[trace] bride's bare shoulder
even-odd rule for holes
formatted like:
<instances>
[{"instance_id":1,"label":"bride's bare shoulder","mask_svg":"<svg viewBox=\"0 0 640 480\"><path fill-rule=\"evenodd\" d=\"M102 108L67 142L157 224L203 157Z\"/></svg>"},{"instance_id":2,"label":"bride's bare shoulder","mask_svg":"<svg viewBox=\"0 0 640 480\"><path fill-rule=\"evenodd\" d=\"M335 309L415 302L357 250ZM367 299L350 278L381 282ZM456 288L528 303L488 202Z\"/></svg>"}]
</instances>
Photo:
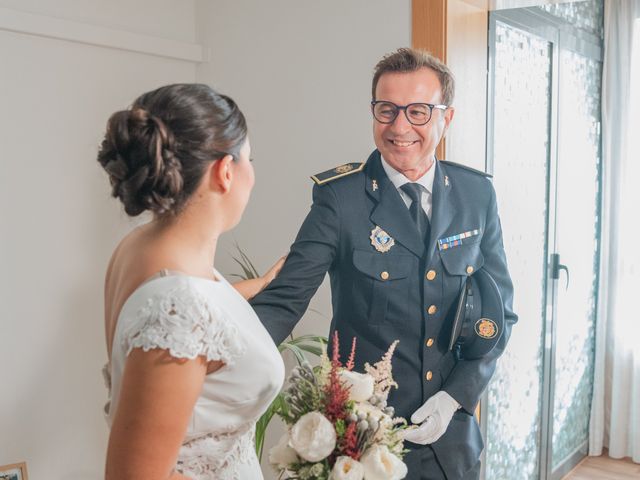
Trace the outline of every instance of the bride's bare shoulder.
<instances>
[{"instance_id":1,"label":"bride's bare shoulder","mask_svg":"<svg viewBox=\"0 0 640 480\"><path fill-rule=\"evenodd\" d=\"M134 272L138 271L144 262L144 242L141 242L141 238L145 235L145 226L140 226L130 232L122 238L114 250L108 264L105 276L105 289L111 285L115 279L116 283L121 280L123 275L130 269Z\"/></svg>"}]
</instances>

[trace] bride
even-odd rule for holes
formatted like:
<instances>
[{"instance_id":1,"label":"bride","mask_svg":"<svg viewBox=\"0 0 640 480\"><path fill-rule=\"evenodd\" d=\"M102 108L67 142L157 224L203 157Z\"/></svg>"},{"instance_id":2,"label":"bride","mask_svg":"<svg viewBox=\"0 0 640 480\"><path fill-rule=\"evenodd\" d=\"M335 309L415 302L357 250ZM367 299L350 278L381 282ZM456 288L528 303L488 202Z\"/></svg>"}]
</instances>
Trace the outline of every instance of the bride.
<instances>
[{"instance_id":1,"label":"bride","mask_svg":"<svg viewBox=\"0 0 640 480\"><path fill-rule=\"evenodd\" d=\"M104 370L110 392L105 412L111 428L106 461L107 480L184 479L263 479L253 445L254 424L276 395L283 381L284 367L277 348L245 299L255 295L275 276L283 261L278 262L264 277L235 284L235 289L213 268L218 236L238 224L255 182L245 118L233 100L200 84L175 84L142 94L129 109L112 114L97 159L109 176L113 195L122 202L126 213L132 217L150 210L154 219L129 233L114 250L105 279L105 330L109 361Z\"/></svg>"}]
</instances>

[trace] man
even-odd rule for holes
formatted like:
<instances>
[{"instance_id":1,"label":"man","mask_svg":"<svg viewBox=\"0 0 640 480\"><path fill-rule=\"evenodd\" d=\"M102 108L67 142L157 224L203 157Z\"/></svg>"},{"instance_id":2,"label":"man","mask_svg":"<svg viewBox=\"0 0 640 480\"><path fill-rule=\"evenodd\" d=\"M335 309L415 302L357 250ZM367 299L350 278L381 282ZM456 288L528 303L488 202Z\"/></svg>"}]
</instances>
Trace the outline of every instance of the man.
<instances>
[{"instance_id":1,"label":"man","mask_svg":"<svg viewBox=\"0 0 640 480\"><path fill-rule=\"evenodd\" d=\"M395 339L400 339L393 361L393 374L400 387L388 397L397 414L420 425L406 436L408 479L478 479L480 468L479 457L484 444L473 412L495 369L496 359L503 351L516 316L512 310L512 284L508 273L494 190L486 174L453 163L435 160L435 151L453 118L454 79L446 66L427 53L410 49L402 49L383 58L376 67L372 87L373 135L377 148L364 164L351 163L314 176L313 203L280 274L251 304L277 344L283 340L298 322L327 271L330 275L333 312L331 332L338 330L341 340L341 358L347 357L352 337L357 337L356 368L361 370L364 363L377 361ZM481 268L494 279L503 300L504 324L498 344L484 358L463 360L450 349L451 311L468 276Z\"/></svg>"}]
</instances>

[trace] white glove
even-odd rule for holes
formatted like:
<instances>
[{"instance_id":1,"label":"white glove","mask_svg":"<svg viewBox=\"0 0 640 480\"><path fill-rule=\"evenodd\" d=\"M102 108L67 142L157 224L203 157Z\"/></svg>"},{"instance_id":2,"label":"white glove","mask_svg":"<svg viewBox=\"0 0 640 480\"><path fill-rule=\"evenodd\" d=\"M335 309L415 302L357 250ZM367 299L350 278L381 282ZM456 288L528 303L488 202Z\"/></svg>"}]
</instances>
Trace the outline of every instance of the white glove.
<instances>
[{"instance_id":1,"label":"white glove","mask_svg":"<svg viewBox=\"0 0 640 480\"><path fill-rule=\"evenodd\" d=\"M426 445L436 442L445 432L454 414L460 407L457 401L444 391L439 391L425 402L426 403L413 413L411 420L414 424L420 424L419 427L407 430L404 436L404 439L417 444Z\"/></svg>"}]
</instances>

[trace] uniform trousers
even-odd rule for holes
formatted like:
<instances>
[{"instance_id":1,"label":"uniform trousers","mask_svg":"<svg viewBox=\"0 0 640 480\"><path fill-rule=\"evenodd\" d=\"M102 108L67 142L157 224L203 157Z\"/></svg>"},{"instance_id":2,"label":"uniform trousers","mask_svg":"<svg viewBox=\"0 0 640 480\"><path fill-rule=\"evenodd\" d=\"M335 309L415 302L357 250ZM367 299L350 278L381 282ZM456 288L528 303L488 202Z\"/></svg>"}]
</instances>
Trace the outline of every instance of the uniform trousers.
<instances>
[{"instance_id":1,"label":"uniform trousers","mask_svg":"<svg viewBox=\"0 0 640 480\"><path fill-rule=\"evenodd\" d=\"M408 465L410 470L407 480L451 480L446 476L439 463L431 447L427 446L420 449L420 456L422 457L421 464L417 465L416 451L412 456L412 451L409 452L405 460ZM476 465L472 468L461 478L455 480L480 480L481 463L479 460Z\"/></svg>"}]
</instances>

